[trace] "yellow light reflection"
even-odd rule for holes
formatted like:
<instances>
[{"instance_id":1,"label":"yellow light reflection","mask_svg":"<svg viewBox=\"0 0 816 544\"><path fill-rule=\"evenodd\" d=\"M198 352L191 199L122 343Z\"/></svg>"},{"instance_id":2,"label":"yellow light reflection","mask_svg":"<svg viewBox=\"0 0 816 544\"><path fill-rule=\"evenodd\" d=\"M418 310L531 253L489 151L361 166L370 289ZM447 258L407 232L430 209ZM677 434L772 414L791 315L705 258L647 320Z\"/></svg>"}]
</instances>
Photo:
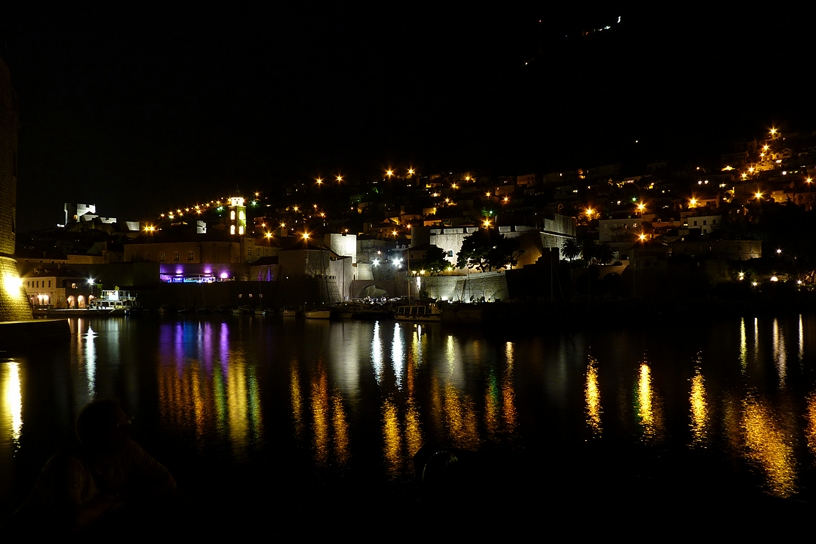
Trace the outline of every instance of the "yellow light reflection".
<instances>
[{"instance_id":1,"label":"yellow light reflection","mask_svg":"<svg viewBox=\"0 0 816 544\"><path fill-rule=\"evenodd\" d=\"M743 402L742 426L746 457L762 470L768 492L776 497L790 497L795 491L795 481L796 477L794 452L786 434L780 428L772 411L761 401L749 395Z\"/></svg>"},{"instance_id":2,"label":"yellow light reflection","mask_svg":"<svg viewBox=\"0 0 816 544\"><path fill-rule=\"evenodd\" d=\"M695 373L691 380L690 403L690 425L692 436L692 445L706 445L708 437L708 422L709 416L703 375L699 368L695 368Z\"/></svg>"},{"instance_id":3,"label":"yellow light reflection","mask_svg":"<svg viewBox=\"0 0 816 544\"><path fill-rule=\"evenodd\" d=\"M384 440L383 451L386 462L388 474L392 479L399 475L401 466L401 438L399 427L398 413L397 408L391 399L386 399L383 403L382 409L383 435Z\"/></svg>"},{"instance_id":4,"label":"yellow light reflection","mask_svg":"<svg viewBox=\"0 0 816 544\"><path fill-rule=\"evenodd\" d=\"M652 386L651 373L650 367L645 362L640 365L637 392L637 412L638 422L642 429L643 433L643 440L650 441L660 437L662 429L662 415L659 402Z\"/></svg>"},{"instance_id":5,"label":"yellow light reflection","mask_svg":"<svg viewBox=\"0 0 816 544\"><path fill-rule=\"evenodd\" d=\"M329 426L330 414L327 391L327 378L324 370L322 368L318 375L312 379L311 388L311 396L310 401L312 413L313 447L316 462L321 466L327 466L330 452L330 428Z\"/></svg>"},{"instance_id":6,"label":"yellow light reflection","mask_svg":"<svg viewBox=\"0 0 816 544\"><path fill-rule=\"evenodd\" d=\"M293 364L290 373L290 390L292 402L292 414L293 418L295 435L297 438L301 438L303 433L302 407L303 403L301 394L299 377L296 364Z\"/></svg>"},{"instance_id":7,"label":"yellow light reflection","mask_svg":"<svg viewBox=\"0 0 816 544\"><path fill-rule=\"evenodd\" d=\"M409 398L407 404L407 411L405 419L405 425L406 445L408 449L408 459L412 459L415 454L419 451L423 443L423 438L420 423L418 410L415 401Z\"/></svg>"},{"instance_id":8,"label":"yellow light reflection","mask_svg":"<svg viewBox=\"0 0 816 544\"><path fill-rule=\"evenodd\" d=\"M600 393L598 379L597 359L590 355L586 373L585 393L586 409L586 423L592 431L593 436L600 437L602 433L602 424L601 420L602 410L600 400Z\"/></svg>"},{"instance_id":9,"label":"yellow light reflection","mask_svg":"<svg viewBox=\"0 0 816 544\"><path fill-rule=\"evenodd\" d=\"M20 373L20 364L16 362L9 362L2 365L1 370L7 370L0 375L3 380L3 411L7 414L8 422L4 422L4 427L8 426L11 440L14 446L14 451L19 450L22 433L23 424L22 413L22 391Z\"/></svg>"},{"instance_id":10,"label":"yellow light reflection","mask_svg":"<svg viewBox=\"0 0 816 544\"><path fill-rule=\"evenodd\" d=\"M423 354L423 345L427 342L426 338L416 332L411 335L411 355L415 368L422 368L424 359Z\"/></svg>"},{"instance_id":11,"label":"yellow light reflection","mask_svg":"<svg viewBox=\"0 0 816 544\"><path fill-rule=\"evenodd\" d=\"M461 395L451 383L444 386L442 406L444 414L444 418L451 441L455 447L474 450L478 448L479 440L477 429L477 419L472 400L466 395Z\"/></svg>"},{"instance_id":12,"label":"yellow light reflection","mask_svg":"<svg viewBox=\"0 0 816 544\"><path fill-rule=\"evenodd\" d=\"M747 369L747 339L745 325L745 319L741 317L740 328L740 359L741 371L744 376Z\"/></svg>"},{"instance_id":13,"label":"yellow light reflection","mask_svg":"<svg viewBox=\"0 0 816 544\"><path fill-rule=\"evenodd\" d=\"M249 403L244 361L232 361L229 368L226 385L230 441L234 453L240 458L244 453L249 441Z\"/></svg>"},{"instance_id":14,"label":"yellow light reflection","mask_svg":"<svg viewBox=\"0 0 816 544\"><path fill-rule=\"evenodd\" d=\"M515 405L515 393L513 376L514 360L514 344L508 341L505 346L505 356L507 364L503 377L501 386L502 394L502 403L504 420L507 432L514 433L516 428L517 416L517 411Z\"/></svg>"},{"instance_id":15,"label":"yellow light reflection","mask_svg":"<svg viewBox=\"0 0 816 544\"><path fill-rule=\"evenodd\" d=\"M449 367L452 371L456 366L456 353L454 337L451 335L449 335L446 340L445 349L446 358Z\"/></svg>"},{"instance_id":16,"label":"yellow light reflection","mask_svg":"<svg viewBox=\"0 0 816 544\"><path fill-rule=\"evenodd\" d=\"M812 392L807 398L806 419L807 424L806 427L805 432L807 439L808 447L812 455L816 456L816 392Z\"/></svg>"},{"instance_id":17,"label":"yellow light reflection","mask_svg":"<svg viewBox=\"0 0 816 544\"><path fill-rule=\"evenodd\" d=\"M335 392L332 396L332 407L333 413L332 417L334 432L335 454L340 465L345 465L350 457L349 436L349 429L342 398Z\"/></svg>"},{"instance_id":18,"label":"yellow light reflection","mask_svg":"<svg viewBox=\"0 0 816 544\"><path fill-rule=\"evenodd\" d=\"M784 344L784 336L780 328L778 320L774 318L773 329L773 354L779 378L779 385L780 389L784 389L787 375L787 367L786 352Z\"/></svg>"}]
</instances>

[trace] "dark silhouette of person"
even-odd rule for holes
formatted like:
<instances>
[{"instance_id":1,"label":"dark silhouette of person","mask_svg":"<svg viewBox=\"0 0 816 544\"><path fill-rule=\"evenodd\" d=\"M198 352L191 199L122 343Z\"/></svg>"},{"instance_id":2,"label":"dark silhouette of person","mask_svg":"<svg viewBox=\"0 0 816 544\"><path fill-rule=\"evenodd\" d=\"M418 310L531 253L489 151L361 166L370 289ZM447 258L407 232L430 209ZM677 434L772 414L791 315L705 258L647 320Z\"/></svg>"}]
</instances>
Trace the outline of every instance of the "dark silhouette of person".
<instances>
[{"instance_id":1,"label":"dark silhouette of person","mask_svg":"<svg viewBox=\"0 0 816 544\"><path fill-rule=\"evenodd\" d=\"M53 535L90 534L125 523L131 524L137 516L141 525L152 520L149 513L158 511L159 506L176 494L176 483L169 471L149 455L129 437L130 421L117 400L97 400L85 406L77 417L75 431L80 445L61 450L49 459L42 470L33 491L15 514L12 525L16 533L28 535L42 533Z\"/></svg>"}]
</instances>

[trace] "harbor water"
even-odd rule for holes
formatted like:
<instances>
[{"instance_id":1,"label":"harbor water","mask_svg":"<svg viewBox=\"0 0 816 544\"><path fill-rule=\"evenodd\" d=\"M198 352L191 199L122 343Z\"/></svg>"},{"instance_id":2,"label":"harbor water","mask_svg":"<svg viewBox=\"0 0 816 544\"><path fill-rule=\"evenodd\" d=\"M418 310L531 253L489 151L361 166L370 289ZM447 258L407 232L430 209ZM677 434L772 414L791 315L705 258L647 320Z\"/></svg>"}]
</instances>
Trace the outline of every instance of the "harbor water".
<instances>
[{"instance_id":1,"label":"harbor water","mask_svg":"<svg viewBox=\"0 0 816 544\"><path fill-rule=\"evenodd\" d=\"M810 515L816 486L816 316L795 314L782 317L743 317L683 326L642 328L618 323L608 329L566 333L551 329L519 334L394 322L334 322L263 316L153 317L94 319L72 318L70 340L20 353L0 353L0 513L4 518L25 497L47 457L72 438L72 422L83 405L96 398L118 398L133 419L133 438L175 474L182 496L180 532L264 527L282 536L382 535L384 530L419 536L431 529L422 520L439 518L440 505L452 505L445 514L453 534L482 533L487 523L503 535L551 519L578 511L604 528L640 525L642 512L677 525L706 512L722 522L726 517L710 510L734 505L745 520L769 510L789 524ZM425 443L455 450L464 469L456 486L429 489L417 482L413 457Z\"/></svg>"}]
</instances>

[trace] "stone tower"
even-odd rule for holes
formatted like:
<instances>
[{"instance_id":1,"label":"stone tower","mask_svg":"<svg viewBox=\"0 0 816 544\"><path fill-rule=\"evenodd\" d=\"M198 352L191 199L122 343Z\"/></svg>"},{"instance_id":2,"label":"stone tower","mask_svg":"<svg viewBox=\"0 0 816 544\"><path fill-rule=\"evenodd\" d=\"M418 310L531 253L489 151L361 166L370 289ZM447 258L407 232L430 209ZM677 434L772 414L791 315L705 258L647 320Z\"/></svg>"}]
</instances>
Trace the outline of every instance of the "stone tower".
<instances>
[{"instance_id":1,"label":"stone tower","mask_svg":"<svg viewBox=\"0 0 816 544\"><path fill-rule=\"evenodd\" d=\"M0 58L0 321L7 321L32 319L31 309L20 281L14 257L15 247L16 219L17 151L17 133L18 123L16 95L12 87L8 68L4 61Z\"/></svg>"}]
</instances>

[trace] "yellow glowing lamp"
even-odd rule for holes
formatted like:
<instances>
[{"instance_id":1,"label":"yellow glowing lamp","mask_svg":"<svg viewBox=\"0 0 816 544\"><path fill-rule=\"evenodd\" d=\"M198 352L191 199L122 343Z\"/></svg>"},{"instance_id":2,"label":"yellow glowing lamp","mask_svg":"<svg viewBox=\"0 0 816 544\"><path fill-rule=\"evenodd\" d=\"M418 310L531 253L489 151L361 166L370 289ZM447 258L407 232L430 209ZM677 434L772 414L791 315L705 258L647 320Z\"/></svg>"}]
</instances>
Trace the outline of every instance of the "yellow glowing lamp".
<instances>
[{"instance_id":1,"label":"yellow glowing lamp","mask_svg":"<svg viewBox=\"0 0 816 544\"><path fill-rule=\"evenodd\" d=\"M20 294L20 290L23 284L23 280L18 276L12 273L8 273L4 275L4 279L3 283L6 291L11 294Z\"/></svg>"}]
</instances>

